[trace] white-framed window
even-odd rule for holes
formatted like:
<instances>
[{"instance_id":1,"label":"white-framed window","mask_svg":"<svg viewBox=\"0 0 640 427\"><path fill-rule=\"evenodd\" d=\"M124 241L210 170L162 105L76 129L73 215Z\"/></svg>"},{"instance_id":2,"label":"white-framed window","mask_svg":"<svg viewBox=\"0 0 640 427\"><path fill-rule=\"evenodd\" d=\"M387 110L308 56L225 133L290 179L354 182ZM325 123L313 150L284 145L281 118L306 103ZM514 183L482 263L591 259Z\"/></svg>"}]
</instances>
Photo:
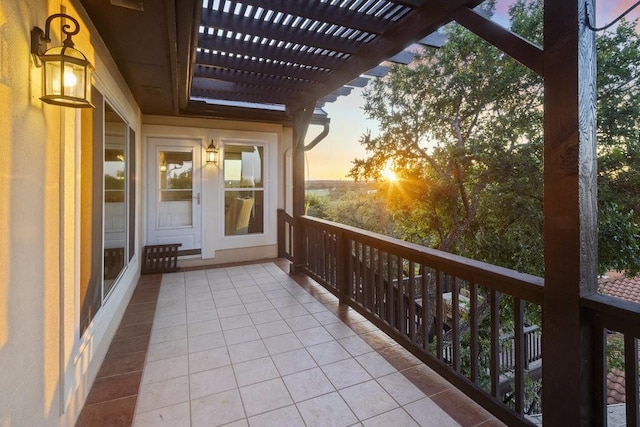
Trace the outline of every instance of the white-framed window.
<instances>
[{"instance_id":1,"label":"white-framed window","mask_svg":"<svg viewBox=\"0 0 640 427\"><path fill-rule=\"evenodd\" d=\"M223 206L224 228L224 236L257 235L265 233L265 219L266 209L265 202L268 198L266 193L267 189L265 182L266 175L265 171L267 152L267 148L264 144L252 143L225 142L223 148L223 184L224 202Z\"/></svg>"}]
</instances>

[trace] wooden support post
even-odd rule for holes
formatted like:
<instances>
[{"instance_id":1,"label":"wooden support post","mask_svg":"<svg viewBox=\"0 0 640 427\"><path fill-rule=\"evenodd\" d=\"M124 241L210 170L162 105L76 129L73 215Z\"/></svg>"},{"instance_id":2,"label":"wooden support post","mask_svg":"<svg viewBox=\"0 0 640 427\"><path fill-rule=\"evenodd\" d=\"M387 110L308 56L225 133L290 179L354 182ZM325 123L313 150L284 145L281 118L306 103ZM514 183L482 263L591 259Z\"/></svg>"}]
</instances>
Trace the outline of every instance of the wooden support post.
<instances>
[{"instance_id":1,"label":"wooden support post","mask_svg":"<svg viewBox=\"0 0 640 427\"><path fill-rule=\"evenodd\" d=\"M305 138L313 113L315 104L310 104L294 113L293 122L293 146L292 179L293 189L292 194L294 226L294 262L292 268L293 273L306 264L306 254L304 250L304 233L299 218L305 214L305 170L304 166L305 160L304 152L305 154L304 144Z\"/></svg>"},{"instance_id":2,"label":"wooden support post","mask_svg":"<svg viewBox=\"0 0 640 427\"><path fill-rule=\"evenodd\" d=\"M543 424L551 426L562 425L594 425L594 393L592 332L588 322L580 316L580 296L595 292L597 284L597 231L596 104L596 69L595 34L585 26L585 7L593 14L594 0L556 0L544 2L544 233L545 285L543 311Z\"/></svg>"}]
</instances>

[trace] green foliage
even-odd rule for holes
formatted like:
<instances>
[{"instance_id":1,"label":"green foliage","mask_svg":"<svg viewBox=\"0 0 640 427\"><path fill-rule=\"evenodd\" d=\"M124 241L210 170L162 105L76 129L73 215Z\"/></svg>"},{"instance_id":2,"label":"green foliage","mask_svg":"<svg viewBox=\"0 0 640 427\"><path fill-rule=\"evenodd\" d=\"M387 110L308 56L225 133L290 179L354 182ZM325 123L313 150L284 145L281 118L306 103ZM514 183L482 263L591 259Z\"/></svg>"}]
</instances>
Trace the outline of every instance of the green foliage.
<instances>
[{"instance_id":1,"label":"green foliage","mask_svg":"<svg viewBox=\"0 0 640 427\"><path fill-rule=\"evenodd\" d=\"M535 74L460 26L450 25L444 28L449 41L443 48L424 50L411 67L394 66L385 78L374 81L365 94L365 114L379 123L380 135L364 134L359 141L367 151L367 158L354 160L350 175L357 180L381 179L383 170L391 164L401 181L382 192L401 238L421 244L536 275L543 275L542 145L543 141L542 80ZM622 270L631 275L640 271L640 191L640 140L640 84L640 37L636 31L636 24L622 21L614 30L597 36L598 68L598 129L599 271ZM540 45L542 41L543 0L518 0L510 8L511 30ZM495 2L486 2L483 6L489 14L494 10Z\"/></svg>"}]
</instances>

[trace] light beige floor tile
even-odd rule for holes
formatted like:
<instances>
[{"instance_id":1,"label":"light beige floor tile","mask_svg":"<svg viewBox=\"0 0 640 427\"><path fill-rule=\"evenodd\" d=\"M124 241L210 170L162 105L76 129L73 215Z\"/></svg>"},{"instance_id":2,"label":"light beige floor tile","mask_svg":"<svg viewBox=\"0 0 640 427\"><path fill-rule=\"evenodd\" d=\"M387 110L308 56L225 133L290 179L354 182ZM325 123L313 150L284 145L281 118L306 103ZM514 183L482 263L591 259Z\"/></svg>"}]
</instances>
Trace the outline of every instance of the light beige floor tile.
<instances>
[{"instance_id":1,"label":"light beige floor tile","mask_svg":"<svg viewBox=\"0 0 640 427\"><path fill-rule=\"evenodd\" d=\"M424 393L414 385L403 375L399 372L398 372L378 378L377 381L401 406L421 399L426 397Z\"/></svg>"},{"instance_id":2,"label":"light beige floor tile","mask_svg":"<svg viewBox=\"0 0 640 427\"><path fill-rule=\"evenodd\" d=\"M279 373L274 363L270 357L265 357L259 359L243 362L233 365L233 367L238 385L240 387L249 385L279 377Z\"/></svg>"},{"instance_id":3,"label":"light beige floor tile","mask_svg":"<svg viewBox=\"0 0 640 427\"><path fill-rule=\"evenodd\" d=\"M318 366L314 360L305 349L299 349L294 351L278 354L271 357L278 370L282 376L312 368Z\"/></svg>"},{"instance_id":4,"label":"light beige floor tile","mask_svg":"<svg viewBox=\"0 0 640 427\"><path fill-rule=\"evenodd\" d=\"M319 323L323 325L327 325L335 323L340 322L340 320L336 315L325 309L324 311L317 312L312 315L317 319Z\"/></svg>"},{"instance_id":5,"label":"light beige floor tile","mask_svg":"<svg viewBox=\"0 0 640 427\"><path fill-rule=\"evenodd\" d=\"M304 427L305 425L297 409L294 405L285 407L249 418L249 425L252 427L272 427L276 426L281 427Z\"/></svg>"},{"instance_id":6,"label":"light beige floor tile","mask_svg":"<svg viewBox=\"0 0 640 427\"><path fill-rule=\"evenodd\" d=\"M187 375L181 377L173 378L148 384L141 384L135 409L139 412L146 412L180 403L189 401L189 383Z\"/></svg>"},{"instance_id":7,"label":"light beige floor tile","mask_svg":"<svg viewBox=\"0 0 640 427\"><path fill-rule=\"evenodd\" d=\"M244 286L240 286L236 285L236 290L239 296L257 294L262 294L262 292L260 288L255 284L250 284L252 285Z\"/></svg>"},{"instance_id":8,"label":"light beige floor tile","mask_svg":"<svg viewBox=\"0 0 640 427\"><path fill-rule=\"evenodd\" d=\"M239 296L241 300L244 304L248 304L258 302L269 302L268 298L263 294L260 292L255 293L242 295Z\"/></svg>"},{"instance_id":9,"label":"light beige floor tile","mask_svg":"<svg viewBox=\"0 0 640 427\"><path fill-rule=\"evenodd\" d=\"M147 362L144 367L143 375L141 383L143 384L147 384L164 380L188 375L188 356L186 355L176 357Z\"/></svg>"},{"instance_id":10,"label":"light beige floor tile","mask_svg":"<svg viewBox=\"0 0 640 427\"><path fill-rule=\"evenodd\" d=\"M186 297L187 304L198 302L208 301L212 301L212 294L207 285L202 292L187 292Z\"/></svg>"},{"instance_id":11,"label":"light beige floor tile","mask_svg":"<svg viewBox=\"0 0 640 427\"><path fill-rule=\"evenodd\" d=\"M280 307L279 308L274 301L272 302L282 317L286 319L305 315L309 314L304 307L300 304L296 302L297 304Z\"/></svg>"},{"instance_id":12,"label":"light beige floor tile","mask_svg":"<svg viewBox=\"0 0 640 427\"><path fill-rule=\"evenodd\" d=\"M292 404L293 402L281 378L274 379L251 385L240 388L240 392L247 416L252 416L287 406Z\"/></svg>"},{"instance_id":13,"label":"light beige floor tile","mask_svg":"<svg viewBox=\"0 0 640 427\"><path fill-rule=\"evenodd\" d=\"M206 350L201 352L189 354L189 372L194 373L217 368L232 364L226 346L214 349Z\"/></svg>"},{"instance_id":14,"label":"light beige floor tile","mask_svg":"<svg viewBox=\"0 0 640 427\"><path fill-rule=\"evenodd\" d=\"M224 425L236 421L241 420L246 417L240 395L237 389L231 390L197 399L191 400L191 417L192 427L210 427Z\"/></svg>"},{"instance_id":15,"label":"light beige floor tile","mask_svg":"<svg viewBox=\"0 0 640 427\"><path fill-rule=\"evenodd\" d=\"M421 426L446 427L457 427L460 425L454 420L441 408L430 399L427 397L425 398L404 406L404 408Z\"/></svg>"},{"instance_id":16,"label":"light beige floor tile","mask_svg":"<svg viewBox=\"0 0 640 427\"><path fill-rule=\"evenodd\" d=\"M180 356L188 353L187 338L177 340L169 341L149 345L147 353L146 361L149 362Z\"/></svg>"},{"instance_id":17,"label":"light beige floor tile","mask_svg":"<svg viewBox=\"0 0 640 427\"><path fill-rule=\"evenodd\" d=\"M228 347L229 357L234 364L269 356L269 354L262 340L254 341L238 344Z\"/></svg>"},{"instance_id":18,"label":"light beige floor tile","mask_svg":"<svg viewBox=\"0 0 640 427\"><path fill-rule=\"evenodd\" d=\"M371 352L356 357L356 360L375 378L391 374L398 371L377 352Z\"/></svg>"},{"instance_id":19,"label":"light beige floor tile","mask_svg":"<svg viewBox=\"0 0 640 427\"><path fill-rule=\"evenodd\" d=\"M230 297L224 298L214 298L214 303L216 306L216 308L228 307L232 306L243 305L242 301L238 295Z\"/></svg>"},{"instance_id":20,"label":"light beige floor tile","mask_svg":"<svg viewBox=\"0 0 640 427\"><path fill-rule=\"evenodd\" d=\"M187 318L186 313L187 312L169 316L164 316L160 317L156 315L154 319L152 330L165 328L174 326L183 325L187 325Z\"/></svg>"},{"instance_id":21,"label":"light beige floor tile","mask_svg":"<svg viewBox=\"0 0 640 427\"><path fill-rule=\"evenodd\" d=\"M342 397L360 420L365 420L398 407L398 403L374 380L356 385L338 391Z\"/></svg>"},{"instance_id":22,"label":"light beige floor tile","mask_svg":"<svg viewBox=\"0 0 640 427\"><path fill-rule=\"evenodd\" d=\"M318 364L320 366L346 359L351 357L347 351L336 341L330 341L323 343L306 347L307 350Z\"/></svg>"},{"instance_id":23,"label":"light beige floor tile","mask_svg":"<svg viewBox=\"0 0 640 427\"><path fill-rule=\"evenodd\" d=\"M277 311L277 310L273 309L268 309L264 311L255 312L253 311L249 311L252 321L256 324L266 323L283 319Z\"/></svg>"},{"instance_id":24,"label":"light beige floor tile","mask_svg":"<svg viewBox=\"0 0 640 427\"><path fill-rule=\"evenodd\" d=\"M133 426L136 427L190 427L190 402L184 402L179 404L169 406L146 412L135 414Z\"/></svg>"},{"instance_id":25,"label":"light beige floor tile","mask_svg":"<svg viewBox=\"0 0 640 427\"><path fill-rule=\"evenodd\" d=\"M192 302L187 302L187 313L192 312L196 312L206 310L215 310L215 306L213 300L210 296L206 299L201 300Z\"/></svg>"},{"instance_id":26,"label":"light beige floor tile","mask_svg":"<svg viewBox=\"0 0 640 427\"><path fill-rule=\"evenodd\" d=\"M238 294L234 287L229 289L219 290L212 292L212 296L215 302L216 301L222 299L233 297L237 297L239 295Z\"/></svg>"},{"instance_id":27,"label":"light beige floor tile","mask_svg":"<svg viewBox=\"0 0 640 427\"><path fill-rule=\"evenodd\" d=\"M348 426L352 425L358 421L355 416L338 393L334 392L304 401L297 404L298 409L308 427L322 427L331 426L335 427Z\"/></svg>"},{"instance_id":28,"label":"light beige floor tile","mask_svg":"<svg viewBox=\"0 0 640 427\"><path fill-rule=\"evenodd\" d=\"M337 323L331 323L324 326L325 328L334 338L339 339L344 338L350 336L356 335L354 331L342 322Z\"/></svg>"},{"instance_id":29,"label":"light beige floor tile","mask_svg":"<svg viewBox=\"0 0 640 427\"><path fill-rule=\"evenodd\" d=\"M353 356L358 356L367 353L372 352L373 348L366 343L363 339L356 335L343 338L337 341Z\"/></svg>"},{"instance_id":30,"label":"light beige floor tile","mask_svg":"<svg viewBox=\"0 0 640 427\"><path fill-rule=\"evenodd\" d=\"M296 332L296 334L302 343L307 347L326 342L332 341L335 339L322 327L317 327L315 328L307 329L303 331Z\"/></svg>"},{"instance_id":31,"label":"light beige floor tile","mask_svg":"<svg viewBox=\"0 0 640 427\"><path fill-rule=\"evenodd\" d=\"M287 323L293 331L299 331L314 328L321 326L319 322L310 314L299 316L285 319Z\"/></svg>"},{"instance_id":32,"label":"light beige floor tile","mask_svg":"<svg viewBox=\"0 0 640 427\"><path fill-rule=\"evenodd\" d=\"M284 298L287 299L289 304L294 304L298 302L282 287L279 283L277 289L274 285L273 289L265 290L263 288L263 293L267 296L269 300L276 300Z\"/></svg>"},{"instance_id":33,"label":"light beige floor tile","mask_svg":"<svg viewBox=\"0 0 640 427\"><path fill-rule=\"evenodd\" d=\"M200 335L208 334L221 331L222 330L220 322L218 319L214 319L198 322L188 324L188 338L194 337Z\"/></svg>"},{"instance_id":34,"label":"light beige floor tile","mask_svg":"<svg viewBox=\"0 0 640 427\"><path fill-rule=\"evenodd\" d=\"M347 359L322 366L322 369L334 386L338 389L340 389L368 381L372 379L371 375L358 363L353 358Z\"/></svg>"},{"instance_id":35,"label":"light beige floor tile","mask_svg":"<svg viewBox=\"0 0 640 427\"><path fill-rule=\"evenodd\" d=\"M189 378L190 384L190 391L191 399L196 399L202 397L237 388L237 384L231 365L191 374Z\"/></svg>"},{"instance_id":36,"label":"light beige floor tile","mask_svg":"<svg viewBox=\"0 0 640 427\"><path fill-rule=\"evenodd\" d=\"M231 306L221 307L217 309L218 316L220 319L249 314L243 304L239 305L235 305Z\"/></svg>"},{"instance_id":37,"label":"light beige floor tile","mask_svg":"<svg viewBox=\"0 0 640 427\"><path fill-rule=\"evenodd\" d=\"M208 334L200 335L188 338L188 343L189 353L195 353L203 351L226 346L226 343L224 339L224 335L221 331Z\"/></svg>"},{"instance_id":38,"label":"light beige floor tile","mask_svg":"<svg viewBox=\"0 0 640 427\"><path fill-rule=\"evenodd\" d=\"M314 301L309 303L304 303L303 305L308 312L313 314L318 313L328 312L328 311L323 304L314 299Z\"/></svg>"},{"instance_id":39,"label":"light beige floor tile","mask_svg":"<svg viewBox=\"0 0 640 427\"><path fill-rule=\"evenodd\" d=\"M187 323L192 324L190 323L195 323L205 321L214 320L218 319L217 313L216 309L206 309L208 310L194 311L187 311Z\"/></svg>"},{"instance_id":40,"label":"light beige floor tile","mask_svg":"<svg viewBox=\"0 0 640 427\"><path fill-rule=\"evenodd\" d=\"M419 426L407 412L401 408L398 408L393 410L369 419L364 421L363 424L366 427L387 427L392 426L413 427L417 427Z\"/></svg>"},{"instance_id":41,"label":"light beige floor tile","mask_svg":"<svg viewBox=\"0 0 640 427\"><path fill-rule=\"evenodd\" d=\"M295 334L291 333L279 335L263 339L264 344L271 355L287 352L304 347L300 341L299 341Z\"/></svg>"},{"instance_id":42,"label":"light beige floor tile","mask_svg":"<svg viewBox=\"0 0 640 427\"><path fill-rule=\"evenodd\" d=\"M284 320L277 320L277 321L266 323L256 325L256 328L261 338L267 338L279 335L287 334L292 332L291 328L287 324Z\"/></svg>"},{"instance_id":43,"label":"light beige floor tile","mask_svg":"<svg viewBox=\"0 0 640 427\"><path fill-rule=\"evenodd\" d=\"M282 378L286 385L294 401L298 402L302 401L325 394L335 391L336 390L320 368L314 368L285 376Z\"/></svg>"},{"instance_id":44,"label":"light beige floor tile","mask_svg":"<svg viewBox=\"0 0 640 427\"><path fill-rule=\"evenodd\" d=\"M255 326L248 326L244 327L230 330L224 330L224 335L227 345L232 345L244 342L252 341L260 339L260 336Z\"/></svg>"},{"instance_id":45,"label":"light beige floor tile","mask_svg":"<svg viewBox=\"0 0 640 427\"><path fill-rule=\"evenodd\" d=\"M301 306L296 299L287 292L283 290L287 295L282 297L274 298L269 298L271 302L277 309L282 308L296 306ZM305 313L300 313L303 314Z\"/></svg>"},{"instance_id":46,"label":"light beige floor tile","mask_svg":"<svg viewBox=\"0 0 640 427\"><path fill-rule=\"evenodd\" d=\"M168 341L172 341L188 337L187 336L187 325L177 325L165 328L157 329L153 329L151 335L149 343L151 344L155 344Z\"/></svg>"},{"instance_id":47,"label":"light beige floor tile","mask_svg":"<svg viewBox=\"0 0 640 427\"><path fill-rule=\"evenodd\" d=\"M220 319L220 324L223 331L230 330L245 327L254 325L248 314L238 316L228 317Z\"/></svg>"},{"instance_id":48,"label":"light beige floor tile","mask_svg":"<svg viewBox=\"0 0 640 427\"><path fill-rule=\"evenodd\" d=\"M245 307L250 315L254 313L261 312L269 310L274 310L273 305L267 300L260 300L260 301L245 303ZM255 318L254 321L255 323Z\"/></svg>"}]
</instances>

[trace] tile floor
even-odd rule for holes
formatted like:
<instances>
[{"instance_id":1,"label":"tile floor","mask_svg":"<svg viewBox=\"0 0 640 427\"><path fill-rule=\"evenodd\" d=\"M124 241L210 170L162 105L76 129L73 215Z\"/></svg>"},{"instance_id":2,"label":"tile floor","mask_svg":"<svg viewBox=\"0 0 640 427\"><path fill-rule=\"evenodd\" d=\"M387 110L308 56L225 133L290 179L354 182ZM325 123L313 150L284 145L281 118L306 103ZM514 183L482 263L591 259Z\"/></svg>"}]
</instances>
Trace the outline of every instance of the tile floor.
<instances>
[{"instance_id":1,"label":"tile floor","mask_svg":"<svg viewBox=\"0 0 640 427\"><path fill-rule=\"evenodd\" d=\"M280 261L259 264L197 270L162 275L148 344L132 419L134 426L349 426L353 425L374 426L400 425L405 426L493 426L502 424L407 352L352 309L339 305L335 297L311 280L286 274ZM84 421L92 419L83 410Z\"/></svg>"}]
</instances>

